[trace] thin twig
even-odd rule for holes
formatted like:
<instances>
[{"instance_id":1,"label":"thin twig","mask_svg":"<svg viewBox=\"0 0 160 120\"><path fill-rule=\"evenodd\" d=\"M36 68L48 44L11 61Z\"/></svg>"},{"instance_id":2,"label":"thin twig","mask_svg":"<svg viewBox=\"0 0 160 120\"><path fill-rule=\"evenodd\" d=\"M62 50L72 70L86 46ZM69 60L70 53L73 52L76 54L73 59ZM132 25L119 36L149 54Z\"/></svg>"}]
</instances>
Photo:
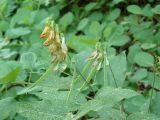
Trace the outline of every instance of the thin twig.
<instances>
[{"instance_id":1,"label":"thin twig","mask_svg":"<svg viewBox=\"0 0 160 120\"><path fill-rule=\"evenodd\" d=\"M109 65L113 78L116 88L118 88L118 84L117 83L113 72L111 66L109 62Z\"/></svg>"}]
</instances>

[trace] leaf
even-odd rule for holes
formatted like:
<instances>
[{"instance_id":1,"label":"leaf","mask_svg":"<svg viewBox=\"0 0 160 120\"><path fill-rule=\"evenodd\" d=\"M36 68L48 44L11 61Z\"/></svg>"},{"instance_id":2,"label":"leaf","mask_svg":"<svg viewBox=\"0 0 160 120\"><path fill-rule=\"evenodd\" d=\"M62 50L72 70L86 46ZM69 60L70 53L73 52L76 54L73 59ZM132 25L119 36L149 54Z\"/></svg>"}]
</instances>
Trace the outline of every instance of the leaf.
<instances>
[{"instance_id":1,"label":"leaf","mask_svg":"<svg viewBox=\"0 0 160 120\"><path fill-rule=\"evenodd\" d=\"M150 67L154 65L154 57L148 53L144 52L141 52L137 53L137 54L134 59L135 63L136 63L141 66L144 67Z\"/></svg>"},{"instance_id":2,"label":"leaf","mask_svg":"<svg viewBox=\"0 0 160 120\"><path fill-rule=\"evenodd\" d=\"M88 11L92 10L94 8L96 8L94 7L98 4L95 2L91 2L85 6L85 10Z\"/></svg>"},{"instance_id":3,"label":"leaf","mask_svg":"<svg viewBox=\"0 0 160 120\"><path fill-rule=\"evenodd\" d=\"M103 14L101 12L97 11L93 12L88 16L89 21L98 21L102 20L103 16Z\"/></svg>"},{"instance_id":4,"label":"leaf","mask_svg":"<svg viewBox=\"0 0 160 120\"><path fill-rule=\"evenodd\" d=\"M112 7L113 6L122 2L125 2L125 0L113 0L111 3Z\"/></svg>"},{"instance_id":5,"label":"leaf","mask_svg":"<svg viewBox=\"0 0 160 120\"><path fill-rule=\"evenodd\" d=\"M142 10L144 15L148 17L152 17L154 15L152 11L152 9L150 5L151 4L147 4L143 9L144 10Z\"/></svg>"},{"instance_id":6,"label":"leaf","mask_svg":"<svg viewBox=\"0 0 160 120\"><path fill-rule=\"evenodd\" d=\"M139 95L139 94L132 90L127 89L115 88L110 87L106 87L101 89L100 90L97 94L94 100L91 100L89 101L81 107L79 112L76 115L74 119L76 120L87 114L91 111L99 111L105 109L103 108L108 109L112 109L111 107L116 103L122 100L123 99L127 99L132 97L135 96Z\"/></svg>"},{"instance_id":7,"label":"leaf","mask_svg":"<svg viewBox=\"0 0 160 120\"><path fill-rule=\"evenodd\" d=\"M67 43L69 47L73 49L77 52L82 52L82 51L90 49L95 47L95 45L97 41L96 39L91 38L88 36L81 35L79 36L72 36L68 42Z\"/></svg>"},{"instance_id":8,"label":"leaf","mask_svg":"<svg viewBox=\"0 0 160 120\"><path fill-rule=\"evenodd\" d=\"M18 28L12 28L7 30L5 35L10 38L15 38L29 34L31 32L28 27L20 27Z\"/></svg>"},{"instance_id":9,"label":"leaf","mask_svg":"<svg viewBox=\"0 0 160 120\"><path fill-rule=\"evenodd\" d=\"M141 15L143 14L142 10L139 6L135 5L129 5L127 8L128 11L134 14Z\"/></svg>"},{"instance_id":10,"label":"leaf","mask_svg":"<svg viewBox=\"0 0 160 120\"><path fill-rule=\"evenodd\" d=\"M3 0L1 0L0 3L0 12L3 13L7 6L8 2L9 1Z\"/></svg>"},{"instance_id":11,"label":"leaf","mask_svg":"<svg viewBox=\"0 0 160 120\"><path fill-rule=\"evenodd\" d=\"M46 90L50 90L48 89L55 90L68 89L70 87L71 81L72 78L70 76L66 77L59 77L53 74L51 76L51 74L45 78L46 79L37 85L43 88L42 89L44 88Z\"/></svg>"},{"instance_id":12,"label":"leaf","mask_svg":"<svg viewBox=\"0 0 160 120\"><path fill-rule=\"evenodd\" d=\"M159 118L152 114L141 112L137 113L134 113L128 116L127 120L159 120L160 118Z\"/></svg>"},{"instance_id":13,"label":"leaf","mask_svg":"<svg viewBox=\"0 0 160 120\"><path fill-rule=\"evenodd\" d=\"M144 111L142 109L146 101L146 98L142 95L137 95L139 96L132 97L128 99L127 99L124 101L123 102L124 109L129 113L139 112Z\"/></svg>"},{"instance_id":14,"label":"leaf","mask_svg":"<svg viewBox=\"0 0 160 120\"><path fill-rule=\"evenodd\" d=\"M130 38L128 36L124 35L123 36L124 29L122 25L116 25L114 22L112 23L106 27L104 31L104 35L106 39L106 41L108 41L109 46L113 46L111 45L116 46L120 46L125 45L128 41L129 43Z\"/></svg>"},{"instance_id":15,"label":"leaf","mask_svg":"<svg viewBox=\"0 0 160 120\"><path fill-rule=\"evenodd\" d=\"M18 114L30 120L37 120L41 119L46 120L61 120L65 118L65 108L63 109L59 109L62 108L57 106L60 104L55 105L57 104L52 104L48 101L41 101L37 102L21 102L17 105L19 106L18 109Z\"/></svg>"},{"instance_id":16,"label":"leaf","mask_svg":"<svg viewBox=\"0 0 160 120\"><path fill-rule=\"evenodd\" d=\"M116 9L110 11L107 17L107 20L112 21L118 18L119 17L121 12L120 9L116 8Z\"/></svg>"},{"instance_id":17,"label":"leaf","mask_svg":"<svg viewBox=\"0 0 160 120\"><path fill-rule=\"evenodd\" d=\"M11 26L13 27L16 23L20 24L31 25L34 21L36 13L37 12L24 8L19 8L14 16L12 17L11 22Z\"/></svg>"},{"instance_id":18,"label":"leaf","mask_svg":"<svg viewBox=\"0 0 160 120\"><path fill-rule=\"evenodd\" d=\"M21 70L21 69L22 68L18 67L16 68L10 72L5 76L2 78L0 78L0 83L6 84L7 83L12 83L16 81L16 79L19 74Z\"/></svg>"},{"instance_id":19,"label":"leaf","mask_svg":"<svg viewBox=\"0 0 160 120\"><path fill-rule=\"evenodd\" d=\"M77 69L81 71L82 73L83 68L86 66L87 62L86 60L88 57L92 52L91 48L90 50L89 48L88 50L81 52L74 57L75 58L76 66L77 64ZM86 75L86 77L87 77L87 76Z\"/></svg>"},{"instance_id":20,"label":"leaf","mask_svg":"<svg viewBox=\"0 0 160 120\"><path fill-rule=\"evenodd\" d=\"M132 63L134 63L134 59L138 52L139 53L141 50L140 45L136 43L136 44L133 45L129 47L129 52L127 57L128 63L134 64Z\"/></svg>"},{"instance_id":21,"label":"leaf","mask_svg":"<svg viewBox=\"0 0 160 120\"><path fill-rule=\"evenodd\" d=\"M89 21L88 18L83 18L85 19L82 19L78 25L78 28L76 29L81 30L88 24Z\"/></svg>"},{"instance_id":22,"label":"leaf","mask_svg":"<svg viewBox=\"0 0 160 120\"><path fill-rule=\"evenodd\" d=\"M157 14L160 14L160 5L156 5L153 9L153 12Z\"/></svg>"},{"instance_id":23,"label":"leaf","mask_svg":"<svg viewBox=\"0 0 160 120\"><path fill-rule=\"evenodd\" d=\"M27 69L31 70L35 68L35 66L37 58L36 54L32 53L33 52L30 52L22 54L20 61L24 68Z\"/></svg>"},{"instance_id":24,"label":"leaf","mask_svg":"<svg viewBox=\"0 0 160 120\"><path fill-rule=\"evenodd\" d=\"M58 91L52 90L52 87L51 87L47 89L46 88L42 90L42 93L38 93L34 94L39 96L42 100L43 101L27 102L22 102L18 104L19 108L18 112L19 114L24 116L28 118L29 119L33 120L44 119L50 120L57 119L63 120L65 117L70 111L74 111L78 109L81 104L85 104L83 103L86 102L84 95L83 95L79 93L72 92L72 94L69 100L67 102L68 92L69 91Z\"/></svg>"},{"instance_id":25,"label":"leaf","mask_svg":"<svg viewBox=\"0 0 160 120\"><path fill-rule=\"evenodd\" d=\"M137 96L140 94L132 90L128 89L117 88L109 87L105 87L101 89L100 89L95 98L95 99L99 100L103 100L102 101L108 104L112 104L111 105L121 101L121 100L130 98L136 96Z\"/></svg>"},{"instance_id":26,"label":"leaf","mask_svg":"<svg viewBox=\"0 0 160 120\"><path fill-rule=\"evenodd\" d=\"M52 86L48 87L46 87L42 89L42 92L37 93L33 93L41 99L45 100L46 101L50 101L54 103L52 104L57 104L55 103L59 104L59 107L63 107L66 106L66 110L69 111L73 111L77 109L83 104L86 102L85 96L84 95L74 91L70 94L70 98L68 100L68 97L69 91L57 91L53 89L52 90Z\"/></svg>"},{"instance_id":27,"label":"leaf","mask_svg":"<svg viewBox=\"0 0 160 120\"><path fill-rule=\"evenodd\" d=\"M99 118L96 119L98 120L122 120L126 118L126 114L123 112L119 110L111 108L105 107L103 108L98 111L97 110L99 117Z\"/></svg>"},{"instance_id":28,"label":"leaf","mask_svg":"<svg viewBox=\"0 0 160 120\"><path fill-rule=\"evenodd\" d=\"M110 66L107 71L108 73L108 84L112 86L116 86L117 83L117 86L122 87L124 81L126 76L125 73L126 75L126 69L127 65L126 67L127 64L125 52L122 52L122 53L114 57L110 58L109 57Z\"/></svg>"},{"instance_id":29,"label":"leaf","mask_svg":"<svg viewBox=\"0 0 160 120\"><path fill-rule=\"evenodd\" d=\"M159 89L160 89L160 84L159 80L160 82L160 78L157 74L156 76L154 72L148 72L148 73L147 77L142 80L140 80L144 83L153 87L153 81L155 83L154 86L154 88Z\"/></svg>"},{"instance_id":30,"label":"leaf","mask_svg":"<svg viewBox=\"0 0 160 120\"><path fill-rule=\"evenodd\" d=\"M112 47L112 45L115 46L122 46L129 42L130 40L130 38L129 37L125 35L120 35L122 36L118 36L116 37L111 41L109 43Z\"/></svg>"},{"instance_id":31,"label":"leaf","mask_svg":"<svg viewBox=\"0 0 160 120\"><path fill-rule=\"evenodd\" d=\"M81 107L79 112L75 115L74 120L77 120L83 116L87 114L91 111L97 111L103 108L104 107L109 107L109 108L113 105L109 104L105 104L103 101L97 100L91 100L89 101Z\"/></svg>"},{"instance_id":32,"label":"leaf","mask_svg":"<svg viewBox=\"0 0 160 120\"><path fill-rule=\"evenodd\" d=\"M0 58L4 59L8 59L11 58L17 54L17 52L15 51L11 51L10 49L6 48L7 49L2 49L0 52Z\"/></svg>"},{"instance_id":33,"label":"leaf","mask_svg":"<svg viewBox=\"0 0 160 120\"><path fill-rule=\"evenodd\" d=\"M160 105L159 102L160 96L160 92L156 92L156 96L153 100L151 108L152 112L158 116L159 118L160 116L160 111L159 113L160 109Z\"/></svg>"},{"instance_id":34,"label":"leaf","mask_svg":"<svg viewBox=\"0 0 160 120\"><path fill-rule=\"evenodd\" d=\"M5 98L0 100L0 111L1 115L0 116L0 120L7 119L9 117L13 116L16 112L17 109L15 101L12 97L7 97Z\"/></svg>"},{"instance_id":35,"label":"leaf","mask_svg":"<svg viewBox=\"0 0 160 120\"><path fill-rule=\"evenodd\" d=\"M131 81L132 82L136 82L140 81L146 77L147 77L148 74L146 69L141 68L139 69L135 72L133 76L132 75L130 79Z\"/></svg>"},{"instance_id":36,"label":"leaf","mask_svg":"<svg viewBox=\"0 0 160 120\"><path fill-rule=\"evenodd\" d=\"M93 21L89 27L89 31L88 31L90 35L94 38L96 39L94 40L99 40L100 38L101 30L101 26L99 22L95 21L94 22Z\"/></svg>"},{"instance_id":37,"label":"leaf","mask_svg":"<svg viewBox=\"0 0 160 120\"><path fill-rule=\"evenodd\" d=\"M63 30L61 31L66 30L67 26L71 24L73 22L74 16L72 12L69 12L67 13L60 18L59 22L60 28Z\"/></svg>"},{"instance_id":38,"label":"leaf","mask_svg":"<svg viewBox=\"0 0 160 120\"><path fill-rule=\"evenodd\" d=\"M0 31L6 31L9 27L9 23L6 21L0 21Z\"/></svg>"},{"instance_id":39,"label":"leaf","mask_svg":"<svg viewBox=\"0 0 160 120\"><path fill-rule=\"evenodd\" d=\"M151 49L156 47L156 44L152 43L143 43L142 45L141 43L141 48L143 48L145 50Z\"/></svg>"}]
</instances>

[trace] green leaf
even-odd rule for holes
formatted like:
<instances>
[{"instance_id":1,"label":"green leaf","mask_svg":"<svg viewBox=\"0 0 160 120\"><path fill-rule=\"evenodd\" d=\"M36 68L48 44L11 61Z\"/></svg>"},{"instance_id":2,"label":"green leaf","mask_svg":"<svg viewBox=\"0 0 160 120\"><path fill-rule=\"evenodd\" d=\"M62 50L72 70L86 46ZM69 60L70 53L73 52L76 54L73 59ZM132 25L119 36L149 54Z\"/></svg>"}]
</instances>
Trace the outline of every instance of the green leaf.
<instances>
[{"instance_id":1,"label":"green leaf","mask_svg":"<svg viewBox=\"0 0 160 120\"><path fill-rule=\"evenodd\" d=\"M21 70L21 69L22 68L18 67L16 68L10 72L4 77L0 79L0 83L4 83L3 84L15 82L17 77L19 74Z\"/></svg>"},{"instance_id":2,"label":"green leaf","mask_svg":"<svg viewBox=\"0 0 160 120\"><path fill-rule=\"evenodd\" d=\"M141 50L140 45L136 43L135 44L129 47L129 52L127 57L128 63L134 64L132 63L134 63L134 59L138 52L139 53Z\"/></svg>"},{"instance_id":3,"label":"green leaf","mask_svg":"<svg viewBox=\"0 0 160 120\"><path fill-rule=\"evenodd\" d=\"M151 49L156 47L156 44L152 43L143 43L142 45L141 43L141 48L143 48L145 50Z\"/></svg>"},{"instance_id":4,"label":"green leaf","mask_svg":"<svg viewBox=\"0 0 160 120\"><path fill-rule=\"evenodd\" d=\"M128 116L127 120L159 120L160 118L157 117L153 114L152 114L141 112L137 113L134 113Z\"/></svg>"},{"instance_id":5,"label":"green leaf","mask_svg":"<svg viewBox=\"0 0 160 120\"><path fill-rule=\"evenodd\" d=\"M125 52L122 52L122 53L109 59L110 65L110 67L108 67L108 76L107 74L108 78L108 84L112 86L116 86L116 85L120 87L122 86L126 76L125 73L126 75L126 66L127 68L126 64L127 64Z\"/></svg>"},{"instance_id":6,"label":"green leaf","mask_svg":"<svg viewBox=\"0 0 160 120\"><path fill-rule=\"evenodd\" d=\"M71 24L73 22L74 16L72 12L69 12L67 13L60 18L59 23L60 27L62 30L66 30L67 26Z\"/></svg>"},{"instance_id":7,"label":"green leaf","mask_svg":"<svg viewBox=\"0 0 160 120\"><path fill-rule=\"evenodd\" d=\"M116 9L110 11L107 17L107 20L112 21L118 18L119 17L121 12L120 9L116 8Z\"/></svg>"},{"instance_id":8,"label":"green leaf","mask_svg":"<svg viewBox=\"0 0 160 120\"><path fill-rule=\"evenodd\" d=\"M133 76L132 75L130 79L131 81L132 82L136 82L140 81L146 77L147 77L148 74L146 69L141 68L139 69L135 72Z\"/></svg>"},{"instance_id":9,"label":"green leaf","mask_svg":"<svg viewBox=\"0 0 160 120\"><path fill-rule=\"evenodd\" d=\"M91 36L86 36L82 35L78 36L73 35L75 36L71 36L70 40L67 42L68 46L78 52L81 52L88 49L93 48L94 48L94 47L96 43L98 41L92 38L89 37Z\"/></svg>"},{"instance_id":10,"label":"green leaf","mask_svg":"<svg viewBox=\"0 0 160 120\"><path fill-rule=\"evenodd\" d=\"M87 62L86 60L88 57L92 52L92 50L90 49L87 50L79 53L80 54L75 55L74 59L75 57L75 60L78 70L82 71L85 66L86 66ZM86 75L86 77L87 77L87 76Z\"/></svg>"},{"instance_id":11,"label":"green leaf","mask_svg":"<svg viewBox=\"0 0 160 120\"><path fill-rule=\"evenodd\" d=\"M4 31L8 29L9 27L9 23L6 21L0 21L0 31Z\"/></svg>"},{"instance_id":12,"label":"green leaf","mask_svg":"<svg viewBox=\"0 0 160 120\"><path fill-rule=\"evenodd\" d=\"M84 95L81 94L76 92L72 92L72 93L69 100L67 102L68 92L69 91L56 91L52 89L54 87L48 85L48 87L44 87L46 88L42 89L42 92L39 92L34 95L38 95L42 100L43 101L27 102L23 102L19 103L19 108L18 112L19 114L24 116L28 118L29 119L33 120L44 119L50 120L57 119L63 120L67 114L71 111L74 111L78 109L80 105L85 103L86 101Z\"/></svg>"},{"instance_id":13,"label":"green leaf","mask_svg":"<svg viewBox=\"0 0 160 120\"><path fill-rule=\"evenodd\" d=\"M139 95L125 100L123 101L124 109L129 113L139 112L144 111L142 109L144 105L146 102L146 100L144 96L143 95Z\"/></svg>"},{"instance_id":14,"label":"green leaf","mask_svg":"<svg viewBox=\"0 0 160 120\"><path fill-rule=\"evenodd\" d=\"M160 92L156 92L156 96L153 101L152 104L151 108L152 112L158 116L159 118L160 116L160 111L159 113L160 109L160 103L159 105L160 96Z\"/></svg>"},{"instance_id":15,"label":"green leaf","mask_svg":"<svg viewBox=\"0 0 160 120\"><path fill-rule=\"evenodd\" d=\"M91 111L100 111L102 108L102 110L107 108L108 109L112 109L111 107L116 103L122 100L123 99L127 99L132 97L135 96L139 95L139 94L132 90L126 89L117 88L105 87L106 88L102 88L97 94L94 100L91 100L89 101L81 107L79 112L76 115L74 119L76 120L87 114Z\"/></svg>"},{"instance_id":16,"label":"green leaf","mask_svg":"<svg viewBox=\"0 0 160 120\"><path fill-rule=\"evenodd\" d=\"M31 32L28 27L20 27L18 28L12 28L7 30L5 36L11 38L15 38L29 34Z\"/></svg>"},{"instance_id":17,"label":"green leaf","mask_svg":"<svg viewBox=\"0 0 160 120\"><path fill-rule=\"evenodd\" d=\"M11 58L17 54L17 52L15 51L11 51L11 50L7 48L5 49L0 50L0 58L4 59L8 59Z\"/></svg>"},{"instance_id":18,"label":"green leaf","mask_svg":"<svg viewBox=\"0 0 160 120\"><path fill-rule=\"evenodd\" d=\"M112 6L113 6L122 2L125 2L125 0L114 0L110 3L111 5Z\"/></svg>"},{"instance_id":19,"label":"green leaf","mask_svg":"<svg viewBox=\"0 0 160 120\"><path fill-rule=\"evenodd\" d=\"M137 53L137 54L134 59L135 63L136 63L141 66L144 67L150 67L154 65L154 57L148 53L144 52L141 52Z\"/></svg>"},{"instance_id":20,"label":"green leaf","mask_svg":"<svg viewBox=\"0 0 160 120\"><path fill-rule=\"evenodd\" d=\"M98 111L97 112L100 117L98 117L100 118L96 120L122 120L126 118L126 114L123 112L119 110L111 108L105 107L103 108Z\"/></svg>"},{"instance_id":21,"label":"green leaf","mask_svg":"<svg viewBox=\"0 0 160 120\"><path fill-rule=\"evenodd\" d=\"M153 12L157 14L160 14L160 5L156 5L153 9Z\"/></svg>"},{"instance_id":22,"label":"green leaf","mask_svg":"<svg viewBox=\"0 0 160 120\"><path fill-rule=\"evenodd\" d=\"M129 43L130 38L128 36L124 35L123 36L124 29L122 25L116 25L114 22L112 23L106 27L104 31L104 35L105 37L108 42L109 46L113 46L112 45L116 46L120 46L125 45L128 41Z\"/></svg>"},{"instance_id":23,"label":"green leaf","mask_svg":"<svg viewBox=\"0 0 160 120\"><path fill-rule=\"evenodd\" d=\"M103 18L103 14L101 12L97 11L93 12L88 16L88 18L91 22L92 21L99 21Z\"/></svg>"},{"instance_id":24,"label":"green leaf","mask_svg":"<svg viewBox=\"0 0 160 120\"><path fill-rule=\"evenodd\" d=\"M100 89L95 98L95 99L104 101L104 102L108 104L111 103L109 104L114 104L121 101L121 100L130 98L136 96L137 96L140 94L132 90L128 89L117 88L109 87L105 87L101 89Z\"/></svg>"},{"instance_id":25,"label":"green leaf","mask_svg":"<svg viewBox=\"0 0 160 120\"><path fill-rule=\"evenodd\" d=\"M88 23L89 22L88 18L83 18L85 19L82 19L78 25L78 28L76 29L81 30L84 28L85 28L85 27Z\"/></svg>"},{"instance_id":26,"label":"green leaf","mask_svg":"<svg viewBox=\"0 0 160 120\"><path fill-rule=\"evenodd\" d=\"M33 52L30 52L22 54L20 61L24 68L27 69L31 70L35 68L35 66L37 58L36 54L32 53Z\"/></svg>"},{"instance_id":27,"label":"green leaf","mask_svg":"<svg viewBox=\"0 0 160 120\"><path fill-rule=\"evenodd\" d=\"M150 5L151 4L147 4L143 9L144 10L142 10L144 15L148 17L152 17L153 15L152 9Z\"/></svg>"},{"instance_id":28,"label":"green leaf","mask_svg":"<svg viewBox=\"0 0 160 120\"><path fill-rule=\"evenodd\" d=\"M96 8L94 7L98 4L95 2L91 2L85 6L85 10L88 11L92 10L94 8Z\"/></svg>"},{"instance_id":29,"label":"green leaf","mask_svg":"<svg viewBox=\"0 0 160 120\"><path fill-rule=\"evenodd\" d=\"M129 5L127 8L128 11L134 14L141 15L143 14L142 10L139 6L135 5Z\"/></svg>"},{"instance_id":30,"label":"green leaf","mask_svg":"<svg viewBox=\"0 0 160 120\"><path fill-rule=\"evenodd\" d=\"M81 107L79 112L75 115L74 120L77 120L83 116L87 114L91 111L97 111L103 108L104 107L109 107L109 108L113 105L109 104L105 103L105 102L98 100L91 100L89 101Z\"/></svg>"},{"instance_id":31,"label":"green leaf","mask_svg":"<svg viewBox=\"0 0 160 120\"><path fill-rule=\"evenodd\" d=\"M120 35L122 36L118 36L114 38L114 39L109 42L110 45L113 46L111 45L116 46L122 46L129 42L130 40L130 38L129 37L125 35Z\"/></svg>"},{"instance_id":32,"label":"green leaf","mask_svg":"<svg viewBox=\"0 0 160 120\"><path fill-rule=\"evenodd\" d=\"M59 101L55 101L55 103L51 103L50 101L40 101L38 102L21 102L17 105L19 106L18 109L18 114L30 120L40 120L38 119L47 120L63 120L65 118L66 106L63 106L65 108L61 108L63 107L58 105L60 105L61 104L57 102ZM59 104L56 104L57 103Z\"/></svg>"},{"instance_id":33,"label":"green leaf","mask_svg":"<svg viewBox=\"0 0 160 120\"><path fill-rule=\"evenodd\" d=\"M29 25L33 23L34 21L34 17L35 19L36 12L25 8L20 8L16 11L18 12L12 17L11 22L11 26L13 26L17 23L20 24L24 24Z\"/></svg>"},{"instance_id":34,"label":"green leaf","mask_svg":"<svg viewBox=\"0 0 160 120\"><path fill-rule=\"evenodd\" d=\"M89 27L89 34L94 38L97 40L101 39L100 38L101 32L101 26L99 22L95 21L94 22L93 21Z\"/></svg>"},{"instance_id":35,"label":"green leaf","mask_svg":"<svg viewBox=\"0 0 160 120\"><path fill-rule=\"evenodd\" d=\"M0 3L0 12L3 13L7 6L8 2L9 1L3 0L1 0Z\"/></svg>"},{"instance_id":36,"label":"green leaf","mask_svg":"<svg viewBox=\"0 0 160 120\"><path fill-rule=\"evenodd\" d=\"M15 113L17 108L16 105L14 98L10 97L6 97L6 98L0 100L0 113L1 111L0 120L8 119L6 118L13 116L14 116Z\"/></svg>"}]
</instances>

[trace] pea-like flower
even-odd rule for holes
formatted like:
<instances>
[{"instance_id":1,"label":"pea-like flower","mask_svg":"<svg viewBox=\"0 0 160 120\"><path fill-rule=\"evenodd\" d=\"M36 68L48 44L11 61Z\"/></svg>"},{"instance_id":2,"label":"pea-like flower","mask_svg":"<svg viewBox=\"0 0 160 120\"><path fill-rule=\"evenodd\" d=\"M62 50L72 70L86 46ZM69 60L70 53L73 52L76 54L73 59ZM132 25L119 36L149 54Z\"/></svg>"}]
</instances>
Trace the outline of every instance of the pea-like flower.
<instances>
[{"instance_id":1,"label":"pea-like flower","mask_svg":"<svg viewBox=\"0 0 160 120\"><path fill-rule=\"evenodd\" d=\"M51 54L52 58L52 63L56 64L56 69L57 71L57 66L62 66L64 70L64 66L58 64L61 64L65 59L67 55L68 49L65 42L65 39L62 33L61 35L58 28L58 25L54 23L55 22L49 19L48 20L44 29L40 36L40 38L46 38L45 42L42 44L47 47L48 47L49 53Z\"/></svg>"}]
</instances>

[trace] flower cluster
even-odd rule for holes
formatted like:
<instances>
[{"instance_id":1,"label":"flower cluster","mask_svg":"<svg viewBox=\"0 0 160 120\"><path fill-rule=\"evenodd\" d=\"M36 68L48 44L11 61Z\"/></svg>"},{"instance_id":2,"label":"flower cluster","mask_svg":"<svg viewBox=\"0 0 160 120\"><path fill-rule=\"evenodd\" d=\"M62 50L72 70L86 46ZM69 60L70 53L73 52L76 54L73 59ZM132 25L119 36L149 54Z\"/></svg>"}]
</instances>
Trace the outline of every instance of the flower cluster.
<instances>
[{"instance_id":1,"label":"flower cluster","mask_svg":"<svg viewBox=\"0 0 160 120\"><path fill-rule=\"evenodd\" d=\"M66 44L65 43L65 39L62 33L61 35L59 31L58 25L54 23L55 22L50 19L47 20L47 21L44 29L40 36L41 38L46 39L44 43L43 44L43 45L48 47L49 52L52 56L53 57L52 59L52 63L57 64L57 65L62 62L63 62L67 54L68 49L67 48Z\"/></svg>"},{"instance_id":2,"label":"flower cluster","mask_svg":"<svg viewBox=\"0 0 160 120\"><path fill-rule=\"evenodd\" d=\"M102 62L106 61L104 62L106 63L104 64L109 65L109 63L108 59L106 55L106 52L102 49L102 45L99 43L97 43L96 46L96 50L91 53L91 55L86 59L89 60L87 61L94 60L94 66L97 66L97 70L99 70L101 68Z\"/></svg>"}]
</instances>

